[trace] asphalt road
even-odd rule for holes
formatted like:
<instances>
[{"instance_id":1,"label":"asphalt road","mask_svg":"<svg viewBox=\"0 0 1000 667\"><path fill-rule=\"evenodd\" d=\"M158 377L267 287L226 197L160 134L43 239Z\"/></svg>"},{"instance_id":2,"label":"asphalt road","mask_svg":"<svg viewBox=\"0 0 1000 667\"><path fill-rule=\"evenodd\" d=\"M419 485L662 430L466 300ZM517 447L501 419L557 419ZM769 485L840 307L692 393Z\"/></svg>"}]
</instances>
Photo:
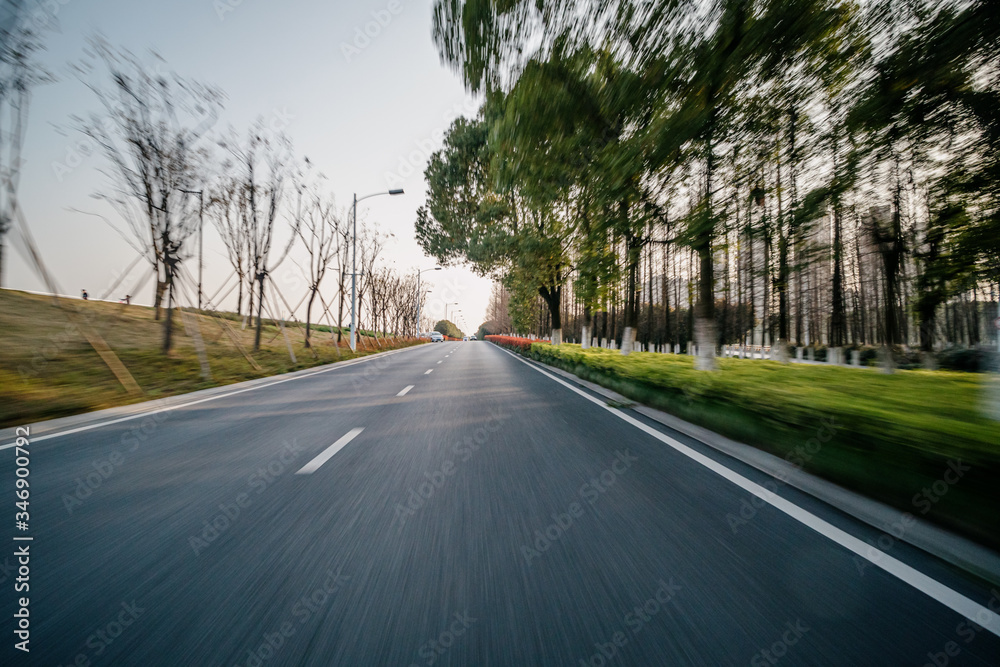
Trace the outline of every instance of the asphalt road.
<instances>
[{"instance_id":1,"label":"asphalt road","mask_svg":"<svg viewBox=\"0 0 1000 667\"><path fill-rule=\"evenodd\" d=\"M940 601L957 597L1000 610L1000 593L886 538L874 561L903 563L903 573L889 573L792 514L807 514L861 541L877 542L880 535L804 495L779 485L775 504L766 504L704 462L760 485L765 476L630 412L626 420L487 342L434 344L165 412L46 439L31 444L31 543L13 542L9 525L0 534L9 546L0 557L4 635L0 665L430 666L629 665L1000 665L1000 639ZM30 543L30 655L13 650L13 550ZM0 451L0 495L13 523L14 449ZM655 436L664 433L696 451L695 459Z\"/></svg>"}]
</instances>

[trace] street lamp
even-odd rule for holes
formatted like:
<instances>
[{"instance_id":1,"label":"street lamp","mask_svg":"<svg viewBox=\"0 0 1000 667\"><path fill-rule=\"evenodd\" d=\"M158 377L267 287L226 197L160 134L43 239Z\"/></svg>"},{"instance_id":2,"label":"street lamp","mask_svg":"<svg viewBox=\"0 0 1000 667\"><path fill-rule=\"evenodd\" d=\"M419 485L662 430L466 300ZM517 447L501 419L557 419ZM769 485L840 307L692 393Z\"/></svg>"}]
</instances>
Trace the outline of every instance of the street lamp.
<instances>
[{"instance_id":1,"label":"street lamp","mask_svg":"<svg viewBox=\"0 0 1000 667\"><path fill-rule=\"evenodd\" d=\"M457 324L451 321L448 315L448 306L446 303L446 316L445 320L451 322L457 329ZM461 313L461 309L456 309L451 312L451 317L453 317L457 314ZM456 303L450 305L458 305L456 301Z\"/></svg>"},{"instance_id":2,"label":"street lamp","mask_svg":"<svg viewBox=\"0 0 1000 667\"><path fill-rule=\"evenodd\" d=\"M438 266L420 271L418 271L417 294L417 333L419 338L420 332L420 315L422 296L420 289L420 277L423 272L442 270L442 267Z\"/></svg>"},{"instance_id":3,"label":"street lamp","mask_svg":"<svg viewBox=\"0 0 1000 667\"><path fill-rule=\"evenodd\" d=\"M450 321L448 314L448 310L451 305L458 305L458 302L452 302L454 303L449 303L445 304L445 321Z\"/></svg>"},{"instance_id":4,"label":"street lamp","mask_svg":"<svg viewBox=\"0 0 1000 667\"><path fill-rule=\"evenodd\" d=\"M351 310L351 323L349 344L352 352L356 352L356 278L357 274L356 269L356 228L357 206L358 202L368 198L383 195L400 195L404 193L403 189L392 189L386 192L380 192L367 195L359 198L354 194L352 209L353 228L352 251L352 287Z\"/></svg>"}]
</instances>

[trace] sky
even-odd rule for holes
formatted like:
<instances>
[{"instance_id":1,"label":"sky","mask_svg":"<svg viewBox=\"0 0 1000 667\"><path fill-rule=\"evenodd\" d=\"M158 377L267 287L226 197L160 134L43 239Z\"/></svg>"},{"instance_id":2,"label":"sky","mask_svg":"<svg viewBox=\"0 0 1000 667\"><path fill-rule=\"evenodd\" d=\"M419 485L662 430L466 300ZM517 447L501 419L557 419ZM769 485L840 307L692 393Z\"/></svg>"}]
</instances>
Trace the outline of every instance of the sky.
<instances>
[{"instance_id":1,"label":"sky","mask_svg":"<svg viewBox=\"0 0 1000 667\"><path fill-rule=\"evenodd\" d=\"M159 3L116 0L52 0L37 5L27 0L28 12L39 5L55 11L55 26L45 32L45 51L38 58L58 81L38 87L33 95L18 197L44 261L63 294L103 296L137 255L107 222L89 212L113 216L92 194L109 190L101 156L89 150L83 136L71 128L70 116L97 110L97 99L70 70L70 63L81 61L88 37L100 33L110 42L145 58L152 48L166 60L165 70L221 87L228 96L223 113L214 129L236 128L241 134L258 117L283 128L293 141L297 156L307 156L327 178L338 205L349 208L352 198L402 186L404 196L370 198L359 205L358 217L393 235L383 255L385 264L403 272L434 267L435 260L423 254L413 236L417 209L425 201L424 169L429 155L440 147L445 130L457 115L474 115L478 102L466 93L458 76L441 63L431 36L432 0L352 0L348 3L313 0L173 0ZM442 319L447 303L461 329L471 333L483 321L491 283L463 267L424 273L424 285L432 288L425 311ZM204 293L212 295L231 272L221 241L206 218L204 244ZM4 279L6 287L43 291L45 286L16 252L9 249ZM294 263L286 261L274 274L282 292L294 304L307 288ZM140 263L108 298L123 297L147 269ZM152 302L153 285L151 280L134 295L136 303ZM305 256L301 248L292 251L293 259ZM331 279L322 292L333 294Z\"/></svg>"}]
</instances>

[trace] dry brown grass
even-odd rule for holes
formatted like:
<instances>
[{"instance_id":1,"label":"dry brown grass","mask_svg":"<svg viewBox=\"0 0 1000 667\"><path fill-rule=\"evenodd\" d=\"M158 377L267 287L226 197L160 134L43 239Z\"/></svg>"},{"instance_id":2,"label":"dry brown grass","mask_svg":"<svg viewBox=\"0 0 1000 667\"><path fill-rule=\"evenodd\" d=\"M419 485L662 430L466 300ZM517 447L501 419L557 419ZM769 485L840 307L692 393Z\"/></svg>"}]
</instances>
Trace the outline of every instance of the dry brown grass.
<instances>
[{"instance_id":1,"label":"dry brown grass","mask_svg":"<svg viewBox=\"0 0 1000 667\"><path fill-rule=\"evenodd\" d=\"M345 339L339 349L328 332L312 331L312 349L304 348L304 329L294 323L285 327L298 362L292 364L281 329L265 320L260 351L252 352L254 333L250 324L243 330L241 320L226 320L229 329L262 370L255 370L232 341L220 319L207 314L192 313L204 340L213 380L202 380L194 340L186 334L183 317L175 310L172 352L164 356L161 351L163 330L161 321L154 320L154 311L149 307L70 299L61 301L62 307L56 306L51 298L10 290L0 290L0 426L12 426L198 390L330 363L387 349L417 344L412 339L381 347L371 337L361 337L358 355L352 354ZM142 391L142 395L129 395L74 322L84 322L104 340L132 374Z\"/></svg>"}]
</instances>

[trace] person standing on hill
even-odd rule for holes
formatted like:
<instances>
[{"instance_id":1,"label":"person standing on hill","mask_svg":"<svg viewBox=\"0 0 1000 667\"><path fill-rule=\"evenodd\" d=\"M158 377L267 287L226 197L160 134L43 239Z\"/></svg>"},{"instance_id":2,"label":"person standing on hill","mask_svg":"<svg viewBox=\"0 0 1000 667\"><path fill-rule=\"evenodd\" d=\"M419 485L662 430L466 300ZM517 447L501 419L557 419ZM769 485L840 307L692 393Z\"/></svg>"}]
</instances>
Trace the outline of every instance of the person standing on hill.
<instances>
[{"instance_id":1,"label":"person standing on hill","mask_svg":"<svg viewBox=\"0 0 1000 667\"><path fill-rule=\"evenodd\" d=\"M86 290L84 289L82 290L81 291L83 300L88 300L88 294Z\"/></svg>"}]
</instances>

